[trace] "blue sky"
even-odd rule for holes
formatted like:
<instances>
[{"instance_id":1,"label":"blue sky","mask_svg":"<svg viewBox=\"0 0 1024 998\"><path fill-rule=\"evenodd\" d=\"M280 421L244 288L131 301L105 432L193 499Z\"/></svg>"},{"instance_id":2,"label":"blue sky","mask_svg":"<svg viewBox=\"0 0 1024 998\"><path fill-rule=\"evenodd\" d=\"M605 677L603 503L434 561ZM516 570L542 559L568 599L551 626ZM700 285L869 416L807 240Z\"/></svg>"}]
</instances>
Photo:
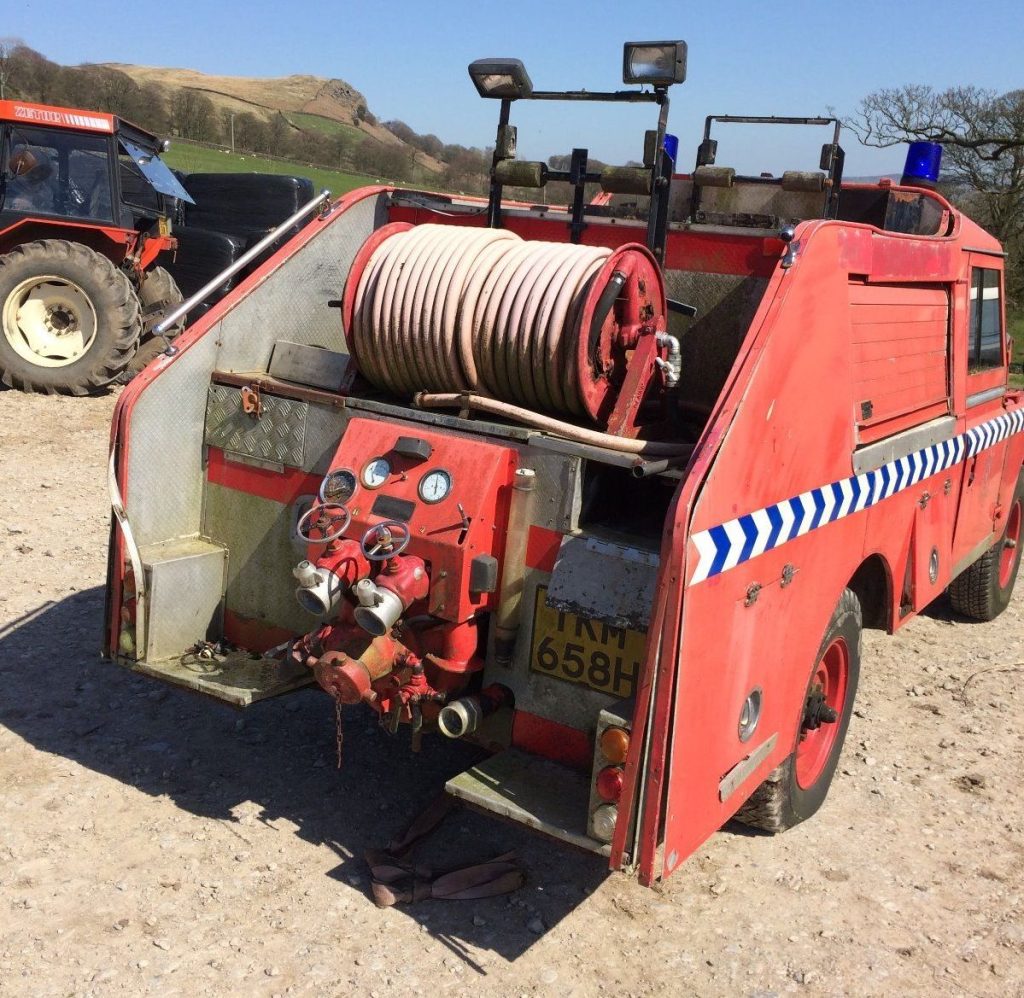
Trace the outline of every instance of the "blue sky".
<instances>
[{"instance_id":1,"label":"blue sky","mask_svg":"<svg viewBox=\"0 0 1024 998\"><path fill-rule=\"evenodd\" d=\"M993 0L979 7L951 0L822 4L791 0L787 3L639 3L602 0L570 4L529 0L498 4L457 0L329 3L313 0L290 4L260 0L87 2L5 0L0 34L18 37L62 64L111 61L192 68L211 73L269 77L301 73L343 78L365 94L371 110L383 120L399 117L420 133L434 132L446 141L482 146L492 142L498 105L477 97L465 70L472 58L513 55L523 60L537 88L613 90L620 86L622 41L683 38L690 44L688 82L673 89L670 130L680 136L680 165L690 165L706 113L804 115L852 111L862 95L877 88L913 82L944 86L968 83L1003 91L1022 86L1019 46L1024 39L1024 6L1005 0ZM519 105L515 110L521 158L539 158L580 145L608 163L640 158L644 130L655 125L651 106ZM824 130L749 129L735 126L721 135L718 163L749 171L815 167ZM847 134L847 174L900 172L903 152L867 150Z\"/></svg>"}]
</instances>

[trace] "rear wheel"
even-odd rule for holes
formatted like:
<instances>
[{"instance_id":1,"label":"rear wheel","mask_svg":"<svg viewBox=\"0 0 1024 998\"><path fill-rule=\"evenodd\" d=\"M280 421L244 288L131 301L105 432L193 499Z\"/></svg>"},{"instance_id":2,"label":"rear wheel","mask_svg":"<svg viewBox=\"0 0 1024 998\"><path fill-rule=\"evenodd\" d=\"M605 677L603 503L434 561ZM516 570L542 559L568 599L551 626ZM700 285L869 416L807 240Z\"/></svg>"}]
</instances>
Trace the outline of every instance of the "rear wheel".
<instances>
[{"instance_id":1,"label":"rear wheel","mask_svg":"<svg viewBox=\"0 0 1024 998\"><path fill-rule=\"evenodd\" d=\"M136 350L141 329L139 301L126 275L109 260L84 245L62 240L41 240L19 246L0 257L0 379L6 385L26 391L83 395L107 386L126 367Z\"/></svg>"},{"instance_id":2,"label":"rear wheel","mask_svg":"<svg viewBox=\"0 0 1024 998\"><path fill-rule=\"evenodd\" d=\"M951 583L948 590L952 606L961 614L982 621L991 621L1005 610L1010 601L1021 561L1024 530L1024 471L1021 472L1005 523L1005 528L999 541Z\"/></svg>"},{"instance_id":3,"label":"rear wheel","mask_svg":"<svg viewBox=\"0 0 1024 998\"><path fill-rule=\"evenodd\" d=\"M755 791L736 815L736 820L775 834L788 829L812 816L824 803L838 763L850 719L859 678L862 620L860 603L854 591L845 589L826 630L801 708L797 738L791 754Z\"/></svg>"}]
</instances>

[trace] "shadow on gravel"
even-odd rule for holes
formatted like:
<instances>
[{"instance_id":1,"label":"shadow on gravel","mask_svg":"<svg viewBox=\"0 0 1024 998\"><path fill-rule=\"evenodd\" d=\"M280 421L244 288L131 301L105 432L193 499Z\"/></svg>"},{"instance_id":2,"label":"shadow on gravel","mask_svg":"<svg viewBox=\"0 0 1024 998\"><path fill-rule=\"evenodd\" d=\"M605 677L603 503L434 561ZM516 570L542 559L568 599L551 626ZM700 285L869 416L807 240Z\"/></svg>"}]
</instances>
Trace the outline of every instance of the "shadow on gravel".
<instances>
[{"instance_id":1,"label":"shadow on gravel","mask_svg":"<svg viewBox=\"0 0 1024 998\"><path fill-rule=\"evenodd\" d=\"M985 622L961 614L954 609L947 593L943 592L921 612L922 616L947 623L977 625Z\"/></svg>"},{"instance_id":2,"label":"shadow on gravel","mask_svg":"<svg viewBox=\"0 0 1024 998\"><path fill-rule=\"evenodd\" d=\"M223 704L134 674L98 658L99 626L103 612L103 591L97 587L45 605L0 629L0 722L38 749L64 757L152 795L166 795L187 812L226 822L244 843L246 826L238 821L237 806L254 801L263 823L292 822L304 840L334 849L340 862L329 874L339 881L339 890L358 890L372 907L364 850L382 846L428 804L443 782L481 757L472 747L438 738L425 738L422 754L412 754L406 737L387 737L367 711L354 708L346 716L344 768L336 770L334 708L325 695L310 688L239 712ZM514 895L477 901L423 902L401 910L480 972L465 945L489 949L512 961L598 887L607 874L600 858L572 850L488 817L461 810L449 816L416 858L439 869L483 860L515 848L528 873L527 886Z\"/></svg>"}]
</instances>

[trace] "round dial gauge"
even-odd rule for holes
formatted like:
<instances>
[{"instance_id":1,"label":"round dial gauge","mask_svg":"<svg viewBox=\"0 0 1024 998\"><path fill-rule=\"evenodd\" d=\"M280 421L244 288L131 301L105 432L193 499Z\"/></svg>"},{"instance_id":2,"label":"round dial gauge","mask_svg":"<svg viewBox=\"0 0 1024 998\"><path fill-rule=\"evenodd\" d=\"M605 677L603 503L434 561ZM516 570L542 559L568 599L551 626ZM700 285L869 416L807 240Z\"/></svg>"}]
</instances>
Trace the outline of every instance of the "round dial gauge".
<instances>
[{"instance_id":1,"label":"round dial gauge","mask_svg":"<svg viewBox=\"0 0 1024 998\"><path fill-rule=\"evenodd\" d=\"M362 474L362 481L365 486L369 488L377 488L384 484L391 472L391 468L389 463L384 457L376 457L369 462L363 469Z\"/></svg>"},{"instance_id":2,"label":"round dial gauge","mask_svg":"<svg viewBox=\"0 0 1024 998\"><path fill-rule=\"evenodd\" d=\"M319 491L319 497L322 503L346 503L352 496L357 486L357 480L355 474L348 469L330 471L322 481Z\"/></svg>"},{"instance_id":3,"label":"round dial gauge","mask_svg":"<svg viewBox=\"0 0 1024 998\"><path fill-rule=\"evenodd\" d=\"M419 483L418 494L423 501L431 504L439 502L449 495L452 485L451 475L445 469L436 469L426 473Z\"/></svg>"}]
</instances>

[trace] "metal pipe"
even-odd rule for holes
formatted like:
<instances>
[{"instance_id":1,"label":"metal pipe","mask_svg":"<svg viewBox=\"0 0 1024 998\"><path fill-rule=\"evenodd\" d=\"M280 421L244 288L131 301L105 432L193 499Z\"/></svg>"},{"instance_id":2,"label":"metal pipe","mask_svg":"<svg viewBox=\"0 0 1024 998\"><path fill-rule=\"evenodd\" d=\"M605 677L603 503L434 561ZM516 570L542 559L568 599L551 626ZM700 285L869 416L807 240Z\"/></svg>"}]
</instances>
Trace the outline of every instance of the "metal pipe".
<instances>
[{"instance_id":1,"label":"metal pipe","mask_svg":"<svg viewBox=\"0 0 1024 998\"><path fill-rule=\"evenodd\" d=\"M632 465L632 473L634 478L643 479L686 464L692 455L692 447L688 453L679 456L647 461L638 458Z\"/></svg>"},{"instance_id":2,"label":"metal pipe","mask_svg":"<svg viewBox=\"0 0 1024 998\"><path fill-rule=\"evenodd\" d=\"M519 626L525 568L526 552L536 478L535 470L528 468L519 468L515 473L511 499L498 607L495 617L495 658L499 665L509 668Z\"/></svg>"},{"instance_id":3,"label":"metal pipe","mask_svg":"<svg viewBox=\"0 0 1024 998\"><path fill-rule=\"evenodd\" d=\"M136 604L135 637L135 660L142 660L145 654L146 642L147 607L148 601L144 570L140 552L132 531L118 482L116 464L117 450L111 446L108 465L108 483L112 512L121 531L124 543L131 565L135 584ZM118 615L118 650L124 651L120 647L120 607L116 611Z\"/></svg>"},{"instance_id":4,"label":"metal pipe","mask_svg":"<svg viewBox=\"0 0 1024 998\"><path fill-rule=\"evenodd\" d=\"M154 335L165 338L166 331L207 297L210 293L243 268L295 224L308 215L330 198L330 190L323 190L318 196L306 204L278 226L194 294L171 311L153 330ZM172 356L176 349L169 342L166 352Z\"/></svg>"}]
</instances>

